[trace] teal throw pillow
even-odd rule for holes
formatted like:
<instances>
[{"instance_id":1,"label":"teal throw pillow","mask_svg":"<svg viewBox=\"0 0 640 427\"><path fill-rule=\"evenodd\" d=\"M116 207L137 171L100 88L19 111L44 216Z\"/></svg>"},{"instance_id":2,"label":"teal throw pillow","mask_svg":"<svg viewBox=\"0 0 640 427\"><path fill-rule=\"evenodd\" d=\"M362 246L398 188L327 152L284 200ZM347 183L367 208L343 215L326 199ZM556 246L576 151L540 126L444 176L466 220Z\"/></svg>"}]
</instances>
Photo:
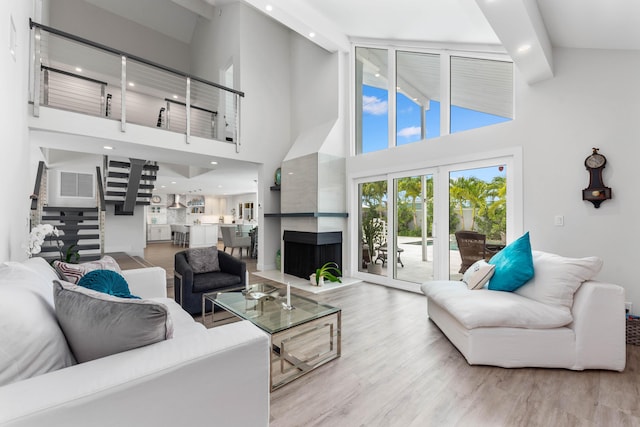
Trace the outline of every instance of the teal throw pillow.
<instances>
[{"instance_id":1,"label":"teal throw pillow","mask_svg":"<svg viewBox=\"0 0 640 427\"><path fill-rule=\"evenodd\" d=\"M86 274L79 280L78 285L89 289L118 297L139 299L141 298L131 294L127 283L123 276L116 272L111 270L95 270Z\"/></svg>"},{"instance_id":2,"label":"teal throw pillow","mask_svg":"<svg viewBox=\"0 0 640 427\"><path fill-rule=\"evenodd\" d=\"M490 259L489 263L495 266L494 274L489 281L488 289L493 290L512 292L521 287L534 276L533 259L528 231L517 240L508 245Z\"/></svg>"}]
</instances>

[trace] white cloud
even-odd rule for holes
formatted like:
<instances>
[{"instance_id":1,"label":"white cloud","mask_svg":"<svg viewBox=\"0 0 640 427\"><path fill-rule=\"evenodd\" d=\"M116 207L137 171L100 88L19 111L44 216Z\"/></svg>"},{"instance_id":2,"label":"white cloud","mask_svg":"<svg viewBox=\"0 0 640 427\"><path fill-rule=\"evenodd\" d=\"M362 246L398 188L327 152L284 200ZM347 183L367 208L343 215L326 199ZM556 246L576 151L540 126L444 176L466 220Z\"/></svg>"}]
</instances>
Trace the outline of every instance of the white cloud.
<instances>
[{"instance_id":1,"label":"white cloud","mask_svg":"<svg viewBox=\"0 0 640 427\"><path fill-rule=\"evenodd\" d=\"M417 136L421 135L421 128L419 127L415 126L413 127L409 127L401 129L397 134L398 136L408 138L413 136Z\"/></svg>"},{"instance_id":2,"label":"white cloud","mask_svg":"<svg viewBox=\"0 0 640 427\"><path fill-rule=\"evenodd\" d=\"M388 110L388 106L387 101L383 101L378 98L374 96L363 96L363 112L374 115L382 115L386 114Z\"/></svg>"}]
</instances>

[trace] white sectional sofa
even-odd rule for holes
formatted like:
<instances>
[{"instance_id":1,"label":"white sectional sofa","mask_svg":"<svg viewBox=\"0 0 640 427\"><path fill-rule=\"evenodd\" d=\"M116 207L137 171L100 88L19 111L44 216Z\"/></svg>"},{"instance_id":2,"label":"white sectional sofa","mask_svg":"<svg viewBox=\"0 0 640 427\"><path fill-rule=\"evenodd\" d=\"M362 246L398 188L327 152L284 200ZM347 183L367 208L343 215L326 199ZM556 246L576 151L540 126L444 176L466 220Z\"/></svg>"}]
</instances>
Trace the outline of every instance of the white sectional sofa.
<instances>
[{"instance_id":1,"label":"white sectional sofa","mask_svg":"<svg viewBox=\"0 0 640 427\"><path fill-rule=\"evenodd\" d=\"M55 317L52 294L52 283L57 277L56 272L42 258L33 258L21 263L5 263L0 269L0 334L3 343L0 349L0 379L5 383L0 388L0 426L147 426L220 425L269 426L269 341L267 336L250 322L244 321L209 329L196 322L171 299L166 298L166 272L160 267L122 271L133 295L164 304L168 308L174 338L78 364L64 350L68 348Z\"/></svg>"},{"instance_id":2,"label":"white sectional sofa","mask_svg":"<svg viewBox=\"0 0 640 427\"><path fill-rule=\"evenodd\" d=\"M573 370L596 369L623 371L626 361L624 288L587 279L599 271L601 263L590 270L584 266L594 261L590 258L567 258L533 250L534 278L514 292L493 291L488 289L470 290L463 281L433 281L422 284L421 289L428 298L428 316L472 365L489 365L509 368L526 367L564 368Z\"/></svg>"}]
</instances>

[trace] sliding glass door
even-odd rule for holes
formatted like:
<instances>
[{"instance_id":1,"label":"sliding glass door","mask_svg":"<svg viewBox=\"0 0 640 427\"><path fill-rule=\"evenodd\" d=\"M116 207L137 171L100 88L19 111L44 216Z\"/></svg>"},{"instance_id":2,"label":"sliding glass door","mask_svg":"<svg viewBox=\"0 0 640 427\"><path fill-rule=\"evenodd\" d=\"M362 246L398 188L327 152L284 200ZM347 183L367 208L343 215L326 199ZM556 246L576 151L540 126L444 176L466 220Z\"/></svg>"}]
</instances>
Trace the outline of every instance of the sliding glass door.
<instances>
[{"instance_id":1,"label":"sliding glass door","mask_svg":"<svg viewBox=\"0 0 640 427\"><path fill-rule=\"evenodd\" d=\"M394 279L417 283L434 279L434 259L436 255L433 250L434 198L434 174L425 174L403 177L394 179L395 208L394 221L395 227L393 235L395 254L391 253L388 248L385 258L387 266L392 269Z\"/></svg>"},{"instance_id":2,"label":"sliding glass door","mask_svg":"<svg viewBox=\"0 0 640 427\"><path fill-rule=\"evenodd\" d=\"M506 244L507 204L507 168L503 163L491 166L468 169L457 169L449 171L449 203L450 207L449 224L450 242L451 246L450 255L449 277L453 280L459 280L470 264L479 259L489 260L494 253Z\"/></svg>"},{"instance_id":3,"label":"sliding glass door","mask_svg":"<svg viewBox=\"0 0 640 427\"><path fill-rule=\"evenodd\" d=\"M522 232L521 196L515 189L521 186L521 174L514 172L512 155L463 163L458 163L404 173L395 173L358 180L358 271L366 274L365 279L406 289L416 289L415 285L431 280L459 280L468 266L476 259L489 259L517 234ZM467 246L474 239L481 241L472 250ZM460 240L461 233L468 233L464 241Z\"/></svg>"}]
</instances>

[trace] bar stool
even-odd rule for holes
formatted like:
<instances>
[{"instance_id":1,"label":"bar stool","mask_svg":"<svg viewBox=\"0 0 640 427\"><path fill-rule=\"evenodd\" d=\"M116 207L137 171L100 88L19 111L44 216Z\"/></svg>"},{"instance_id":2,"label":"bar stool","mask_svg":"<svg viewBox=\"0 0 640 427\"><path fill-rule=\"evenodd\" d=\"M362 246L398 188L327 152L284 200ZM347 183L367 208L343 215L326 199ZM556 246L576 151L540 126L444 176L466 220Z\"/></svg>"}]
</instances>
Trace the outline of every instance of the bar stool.
<instances>
[{"instance_id":1,"label":"bar stool","mask_svg":"<svg viewBox=\"0 0 640 427\"><path fill-rule=\"evenodd\" d=\"M176 244L177 244L184 247L188 245L189 239L189 229L187 226L183 225L176 225Z\"/></svg>"}]
</instances>

